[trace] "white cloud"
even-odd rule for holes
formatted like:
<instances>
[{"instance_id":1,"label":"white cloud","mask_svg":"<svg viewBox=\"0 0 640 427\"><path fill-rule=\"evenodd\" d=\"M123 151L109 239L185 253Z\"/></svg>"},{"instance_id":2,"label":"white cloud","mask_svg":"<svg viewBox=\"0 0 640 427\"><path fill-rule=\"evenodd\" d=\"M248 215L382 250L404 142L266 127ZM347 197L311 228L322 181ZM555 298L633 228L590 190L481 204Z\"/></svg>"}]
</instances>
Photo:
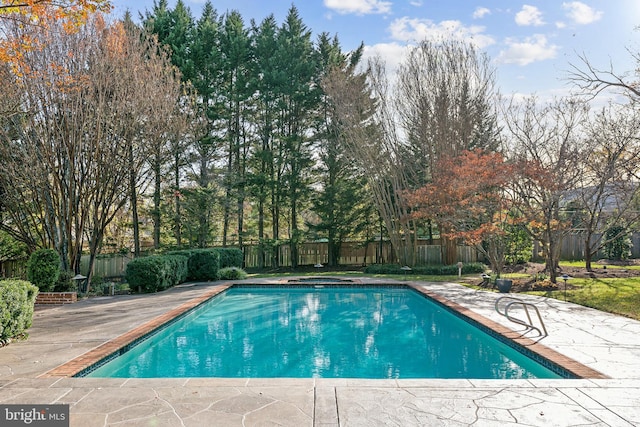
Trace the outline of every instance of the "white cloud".
<instances>
[{"instance_id":1,"label":"white cloud","mask_svg":"<svg viewBox=\"0 0 640 427\"><path fill-rule=\"evenodd\" d=\"M430 20L426 19L421 19L404 17L395 20L390 24L389 29L392 38L396 40L405 42L410 41L418 42L426 39L438 41L448 39L462 40L473 44L479 48L484 48L495 43L495 40L490 36L484 33L486 27L480 26L464 26L460 21L454 20L443 21L437 24Z\"/></svg>"},{"instance_id":2,"label":"white cloud","mask_svg":"<svg viewBox=\"0 0 640 427\"><path fill-rule=\"evenodd\" d=\"M374 57L379 57L384 61L386 70L389 76L395 76L400 64L405 58L411 46L409 45L404 45L397 43L381 43L370 46L365 46L363 53L363 59L360 63L366 66L368 60Z\"/></svg>"},{"instance_id":3,"label":"white cloud","mask_svg":"<svg viewBox=\"0 0 640 427\"><path fill-rule=\"evenodd\" d=\"M602 17L603 13L602 11L598 11L587 5L581 2L577 1L571 1L573 2L563 3L562 5L563 9L567 10L567 16L577 24L584 25L592 23L599 20Z\"/></svg>"},{"instance_id":4,"label":"white cloud","mask_svg":"<svg viewBox=\"0 0 640 427\"><path fill-rule=\"evenodd\" d=\"M499 63L514 64L524 66L534 62L541 61L554 58L559 48L557 45L549 44L547 38L541 34L537 34L531 37L527 37L523 42L516 39L510 38L504 40L508 47L506 50L501 51L497 59Z\"/></svg>"},{"instance_id":5,"label":"white cloud","mask_svg":"<svg viewBox=\"0 0 640 427\"><path fill-rule=\"evenodd\" d=\"M545 24L542 18L542 13L537 7L529 5L523 5L522 10L515 14L515 21L518 25L523 26L540 26Z\"/></svg>"},{"instance_id":6,"label":"white cloud","mask_svg":"<svg viewBox=\"0 0 640 427\"><path fill-rule=\"evenodd\" d=\"M343 14L383 14L390 13L392 3L388 1L376 0L324 0L324 6L338 13Z\"/></svg>"},{"instance_id":7,"label":"white cloud","mask_svg":"<svg viewBox=\"0 0 640 427\"><path fill-rule=\"evenodd\" d=\"M413 0L415 1L410 1L410 3L412 6L419 7L423 5L423 4L422 0Z\"/></svg>"},{"instance_id":8,"label":"white cloud","mask_svg":"<svg viewBox=\"0 0 640 427\"><path fill-rule=\"evenodd\" d=\"M480 19L487 15L491 14L491 10L485 7L477 7L473 13L473 15L472 15L474 19Z\"/></svg>"}]
</instances>

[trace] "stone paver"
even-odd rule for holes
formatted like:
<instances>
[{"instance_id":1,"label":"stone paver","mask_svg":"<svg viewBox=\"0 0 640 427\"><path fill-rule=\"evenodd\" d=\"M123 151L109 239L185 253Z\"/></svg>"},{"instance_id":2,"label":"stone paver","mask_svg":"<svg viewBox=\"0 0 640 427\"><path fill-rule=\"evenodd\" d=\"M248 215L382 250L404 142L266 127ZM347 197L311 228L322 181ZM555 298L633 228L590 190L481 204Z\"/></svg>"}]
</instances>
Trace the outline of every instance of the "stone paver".
<instances>
[{"instance_id":1,"label":"stone paver","mask_svg":"<svg viewBox=\"0 0 640 427\"><path fill-rule=\"evenodd\" d=\"M561 355L571 358L610 379L543 380L463 380L244 379L193 378L187 379L131 379L61 378L63 372L54 370L79 356L104 349L104 344L130 331L145 327L149 322L222 289L220 282L178 287L155 295L96 298L71 305L37 309L28 341L16 342L0 349L0 403L70 404L71 426L270 426L512 426L640 426L640 322L551 299L517 295L539 306L550 335L541 339L529 332L524 335L527 339ZM493 305L499 294L471 290L456 284L415 283L427 291L452 301L475 314L480 315L517 335L527 332L495 312ZM371 284L382 282L371 278Z\"/></svg>"}]
</instances>

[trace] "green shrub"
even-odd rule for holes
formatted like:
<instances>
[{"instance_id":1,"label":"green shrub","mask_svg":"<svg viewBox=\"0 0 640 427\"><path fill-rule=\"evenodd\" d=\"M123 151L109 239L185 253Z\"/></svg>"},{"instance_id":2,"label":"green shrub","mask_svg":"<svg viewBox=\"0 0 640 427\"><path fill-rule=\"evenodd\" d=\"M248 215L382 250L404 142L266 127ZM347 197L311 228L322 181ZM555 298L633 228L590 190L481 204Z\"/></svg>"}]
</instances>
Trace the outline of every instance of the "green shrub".
<instances>
[{"instance_id":1,"label":"green shrub","mask_svg":"<svg viewBox=\"0 0 640 427\"><path fill-rule=\"evenodd\" d=\"M219 270L218 274L220 279L225 280L242 280L247 278L247 273L243 269L236 267L227 267Z\"/></svg>"},{"instance_id":2,"label":"green shrub","mask_svg":"<svg viewBox=\"0 0 640 427\"><path fill-rule=\"evenodd\" d=\"M26 336L26 331L32 324L35 300L38 292L38 288L27 281L19 280L4 280L0 282L0 341L5 341L12 338Z\"/></svg>"},{"instance_id":3,"label":"green shrub","mask_svg":"<svg viewBox=\"0 0 640 427\"><path fill-rule=\"evenodd\" d=\"M430 275L458 275L458 268L457 264L451 265L437 265L417 266L413 267L408 271L402 270L401 266L397 264L376 264L365 267L364 273L369 274L392 274L403 275L407 274ZM481 273L485 271L486 267L484 264L476 262L477 263L465 263L462 267L462 274L468 274Z\"/></svg>"},{"instance_id":4,"label":"green shrub","mask_svg":"<svg viewBox=\"0 0 640 427\"><path fill-rule=\"evenodd\" d=\"M364 273L369 274L404 274L405 272L401 270L401 266L397 264L374 264L368 266L364 269Z\"/></svg>"},{"instance_id":5,"label":"green shrub","mask_svg":"<svg viewBox=\"0 0 640 427\"><path fill-rule=\"evenodd\" d=\"M633 246L630 236L625 227L619 225L615 225L606 230L605 237L605 243L602 250L606 258L610 260L623 260L628 259L631 255L631 250Z\"/></svg>"},{"instance_id":6,"label":"green shrub","mask_svg":"<svg viewBox=\"0 0 640 427\"><path fill-rule=\"evenodd\" d=\"M512 265L523 264L531 260L533 253L533 246L531 237L523 226L519 224L507 224L505 227L506 234L503 239L505 244L505 259L506 263Z\"/></svg>"},{"instance_id":7,"label":"green shrub","mask_svg":"<svg viewBox=\"0 0 640 427\"><path fill-rule=\"evenodd\" d=\"M187 276L188 280L216 280L218 276L218 271L220 268L220 251L223 249L215 248L211 248L207 249L193 249L167 252L168 255L175 255L188 258L188 271Z\"/></svg>"},{"instance_id":8,"label":"green shrub","mask_svg":"<svg viewBox=\"0 0 640 427\"><path fill-rule=\"evenodd\" d=\"M182 283L186 281L188 277L188 259L185 259L185 257L177 255L165 255L164 257L169 265L171 270L173 274L173 286Z\"/></svg>"},{"instance_id":9,"label":"green shrub","mask_svg":"<svg viewBox=\"0 0 640 427\"><path fill-rule=\"evenodd\" d=\"M185 249L181 250L174 250L168 251L165 253L163 254L168 255L177 255L185 257L188 259L191 255L193 250L189 249Z\"/></svg>"},{"instance_id":10,"label":"green shrub","mask_svg":"<svg viewBox=\"0 0 640 427\"><path fill-rule=\"evenodd\" d=\"M155 292L163 290L181 283L186 280L187 266L187 258L179 255L163 255L144 257L135 259L128 263L126 271L126 280L131 289L135 290L139 289L144 292Z\"/></svg>"},{"instance_id":11,"label":"green shrub","mask_svg":"<svg viewBox=\"0 0 640 427\"><path fill-rule=\"evenodd\" d=\"M125 275L127 281L132 289L144 292L154 292L160 289L164 284L164 275L163 268L164 264L159 256L151 256L149 257L137 258L131 261L127 265Z\"/></svg>"},{"instance_id":12,"label":"green shrub","mask_svg":"<svg viewBox=\"0 0 640 427\"><path fill-rule=\"evenodd\" d=\"M52 249L39 249L32 253L27 263L27 279L42 292L49 292L53 290L60 276L60 258L57 252Z\"/></svg>"},{"instance_id":13,"label":"green shrub","mask_svg":"<svg viewBox=\"0 0 640 427\"><path fill-rule=\"evenodd\" d=\"M220 256L218 251L214 249L199 249L191 251L191 255L188 260L188 274L189 280L216 280L218 276L217 275L220 268Z\"/></svg>"},{"instance_id":14,"label":"green shrub","mask_svg":"<svg viewBox=\"0 0 640 427\"><path fill-rule=\"evenodd\" d=\"M58 279L53 290L55 292L73 292L77 291L77 283L71 278L76 275L71 271L61 271Z\"/></svg>"},{"instance_id":15,"label":"green shrub","mask_svg":"<svg viewBox=\"0 0 640 427\"><path fill-rule=\"evenodd\" d=\"M243 262L243 254L241 250L237 248L215 248L214 250L219 253L220 263L220 267L221 269L229 267L233 267L242 268Z\"/></svg>"},{"instance_id":16,"label":"green shrub","mask_svg":"<svg viewBox=\"0 0 640 427\"><path fill-rule=\"evenodd\" d=\"M462 272L464 274L472 274L483 273L486 271L487 267L486 265L480 262L475 262L473 263L468 263L463 265Z\"/></svg>"},{"instance_id":17,"label":"green shrub","mask_svg":"<svg viewBox=\"0 0 640 427\"><path fill-rule=\"evenodd\" d=\"M219 270L224 268L231 267L241 268L243 263L243 254L241 250L237 248L209 248L205 249L190 249L171 251L167 252L167 255L176 255L188 258L188 280L217 280L219 277Z\"/></svg>"}]
</instances>

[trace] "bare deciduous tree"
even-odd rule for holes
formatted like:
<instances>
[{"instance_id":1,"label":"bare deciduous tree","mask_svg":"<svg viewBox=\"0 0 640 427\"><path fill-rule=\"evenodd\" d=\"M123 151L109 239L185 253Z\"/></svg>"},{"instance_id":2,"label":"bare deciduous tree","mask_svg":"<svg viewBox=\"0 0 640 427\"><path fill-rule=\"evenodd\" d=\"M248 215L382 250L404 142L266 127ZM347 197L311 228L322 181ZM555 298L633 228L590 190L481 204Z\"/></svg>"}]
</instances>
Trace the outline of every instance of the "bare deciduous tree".
<instances>
[{"instance_id":1,"label":"bare deciduous tree","mask_svg":"<svg viewBox=\"0 0 640 427\"><path fill-rule=\"evenodd\" d=\"M355 75L349 71L335 74L325 80L325 89L331 96L343 125L352 156L367 173L369 183L374 192L377 206L387 228L399 260L411 266L415 263L417 225L410 215L411 208L405 199L407 192L429 182L438 159L444 155L451 156L464 150L473 148L494 149L498 146L498 128L494 103L496 96L494 73L486 57L478 53L471 45L454 41L430 42L424 41L410 51L406 60L401 64L397 80L390 83L383 63L378 59L370 60L366 75ZM444 259L450 263L456 262L455 242L451 241Z\"/></svg>"},{"instance_id":2,"label":"bare deciduous tree","mask_svg":"<svg viewBox=\"0 0 640 427\"><path fill-rule=\"evenodd\" d=\"M7 167L0 171L0 181L6 190L10 216L1 226L34 246L55 247L61 255L64 269L78 271L81 251L86 242L90 253L89 278L95 257L101 247L105 230L122 206L130 199L132 178L137 177L147 154L142 145L146 125L161 126L155 115L161 103L173 101L161 97L149 98L170 72L165 58L159 56L157 47L126 31L122 23L108 24L98 15L76 33L67 33L61 29L47 34L49 42L41 49L27 52L23 61L14 71L15 82L22 96L21 101L25 114L17 115L3 128L0 156ZM12 30L33 32L32 37L39 37L38 27L17 27Z\"/></svg>"},{"instance_id":3,"label":"bare deciduous tree","mask_svg":"<svg viewBox=\"0 0 640 427\"><path fill-rule=\"evenodd\" d=\"M582 160L579 165L581 176L570 202L571 207L577 210L577 217L573 225L584 233L584 249L585 267L590 271L592 258L608 241L604 236L607 228L620 225L622 230L627 231L628 227L637 221L639 213L635 204L639 189L637 182L637 170L640 160L640 119L638 110L632 105L609 105L593 118L588 126Z\"/></svg>"},{"instance_id":4,"label":"bare deciduous tree","mask_svg":"<svg viewBox=\"0 0 640 427\"><path fill-rule=\"evenodd\" d=\"M437 43L425 40L411 50L407 58L400 66L398 74L398 89L394 99L403 130L406 134L409 157L404 163L411 164L410 171L416 175L412 178L422 186L431 179L436 164L441 157L456 156L464 150L481 149L491 151L498 147L498 129L497 124L495 71L492 67L487 56L477 51L471 44L451 40Z\"/></svg>"},{"instance_id":5,"label":"bare deciduous tree","mask_svg":"<svg viewBox=\"0 0 640 427\"><path fill-rule=\"evenodd\" d=\"M571 211L566 209L567 195L578 186L581 176L580 172L582 160L585 156L582 130L582 126L588 118L588 109L587 105L575 99L560 99L543 106L538 105L537 99L532 97L519 104L513 100L505 108L505 121L508 158L519 164L519 178L512 183L516 206L531 237L542 244L546 267L551 279L555 284L562 237L571 229Z\"/></svg>"},{"instance_id":6,"label":"bare deciduous tree","mask_svg":"<svg viewBox=\"0 0 640 427\"><path fill-rule=\"evenodd\" d=\"M442 157L456 156L463 151L478 148L491 151L498 147L498 133L496 105L497 93L495 82L495 72L487 56L477 51L471 44L453 40L446 40L440 42L424 41L411 50L406 60L401 64L398 74L398 83L394 98L405 140L406 147L402 163L410 180L412 188L420 187L431 181L435 174L448 172L434 170ZM457 261L456 241L448 237L450 230L441 230L444 262L451 265Z\"/></svg>"},{"instance_id":7,"label":"bare deciduous tree","mask_svg":"<svg viewBox=\"0 0 640 427\"><path fill-rule=\"evenodd\" d=\"M381 217L387 229L398 259L402 264L415 265L415 236L413 222L410 217L407 204L400 200L408 187L406 171L399 162L400 158L398 151L400 146L389 90L383 63L378 58L370 61L367 74L356 74L351 66L344 70L333 69L324 80L323 87L330 98L336 110L336 116L342 120L340 124L349 155L363 172L373 193L373 197Z\"/></svg>"},{"instance_id":8,"label":"bare deciduous tree","mask_svg":"<svg viewBox=\"0 0 640 427\"><path fill-rule=\"evenodd\" d=\"M640 87L638 81L634 81L627 75L621 74L615 71L611 63L608 69L601 69L593 65L591 61L584 55L579 55L580 65L571 64L568 79L579 89L581 93L590 97L594 98L609 89L619 92L637 100L640 96ZM640 54L632 54L637 63L640 63Z\"/></svg>"}]
</instances>

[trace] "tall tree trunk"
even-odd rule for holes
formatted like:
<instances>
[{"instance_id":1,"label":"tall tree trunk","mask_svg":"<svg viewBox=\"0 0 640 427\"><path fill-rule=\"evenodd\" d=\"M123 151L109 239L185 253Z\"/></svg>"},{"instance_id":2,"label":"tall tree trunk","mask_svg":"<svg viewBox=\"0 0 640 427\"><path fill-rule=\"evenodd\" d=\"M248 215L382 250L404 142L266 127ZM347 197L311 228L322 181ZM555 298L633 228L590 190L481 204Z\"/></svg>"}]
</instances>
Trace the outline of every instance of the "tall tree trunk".
<instances>
[{"instance_id":1,"label":"tall tree trunk","mask_svg":"<svg viewBox=\"0 0 640 427\"><path fill-rule=\"evenodd\" d=\"M277 269L280 265L279 248L279 220L280 212L278 202L278 197L275 191L272 195L272 231L274 243L274 249L272 255L272 267Z\"/></svg>"},{"instance_id":2,"label":"tall tree trunk","mask_svg":"<svg viewBox=\"0 0 640 427\"><path fill-rule=\"evenodd\" d=\"M443 250L443 263L446 265L454 265L457 261L457 244L455 239L451 239L443 235L441 235L442 246Z\"/></svg>"},{"instance_id":3,"label":"tall tree trunk","mask_svg":"<svg viewBox=\"0 0 640 427\"><path fill-rule=\"evenodd\" d=\"M160 209L161 195L161 176L160 165L158 161L154 166L154 189L153 198L154 206L152 214L153 226L153 235L154 249L160 249L160 237L161 215Z\"/></svg>"},{"instance_id":4,"label":"tall tree trunk","mask_svg":"<svg viewBox=\"0 0 640 427\"><path fill-rule=\"evenodd\" d=\"M209 217L208 212L209 206L208 207L209 199L204 195L208 194L209 186L209 182L208 163L205 155L201 158L200 171L200 186L203 190L203 194L204 200L200 200L200 214L198 220L199 224L198 231L198 247L203 248L206 246L209 230Z\"/></svg>"},{"instance_id":5,"label":"tall tree trunk","mask_svg":"<svg viewBox=\"0 0 640 427\"><path fill-rule=\"evenodd\" d=\"M176 244L179 249L182 245L182 239L181 241L182 233L181 221L180 190L180 165L179 154L176 153L174 159L174 175L175 179L174 184L174 201L175 205L174 218L174 233L176 240Z\"/></svg>"},{"instance_id":6,"label":"tall tree trunk","mask_svg":"<svg viewBox=\"0 0 640 427\"><path fill-rule=\"evenodd\" d=\"M299 231L297 225L297 221L296 198L292 196L291 215L291 229L290 244L290 248L291 268L298 268L298 247Z\"/></svg>"},{"instance_id":7,"label":"tall tree trunk","mask_svg":"<svg viewBox=\"0 0 640 427\"><path fill-rule=\"evenodd\" d=\"M223 248L227 246L228 238L228 233L230 225L230 210L232 186L231 182L232 180L232 151L230 147L230 151L228 156L227 173L225 179L225 194L223 216L223 223L222 244Z\"/></svg>"},{"instance_id":8,"label":"tall tree trunk","mask_svg":"<svg viewBox=\"0 0 640 427\"><path fill-rule=\"evenodd\" d=\"M136 174L134 167L133 169L134 159L133 146L130 144L129 151L129 161L131 168L129 175L129 181L130 201L132 212L133 239L134 243L134 257L140 257L140 241L139 220L137 206Z\"/></svg>"},{"instance_id":9,"label":"tall tree trunk","mask_svg":"<svg viewBox=\"0 0 640 427\"><path fill-rule=\"evenodd\" d=\"M258 257L258 268L263 269L265 265L265 261L264 240L264 199L261 195L258 202Z\"/></svg>"},{"instance_id":10,"label":"tall tree trunk","mask_svg":"<svg viewBox=\"0 0 640 427\"><path fill-rule=\"evenodd\" d=\"M237 201L238 219L238 245L241 250L243 249L243 236L244 220L243 222L244 216L244 196L239 196Z\"/></svg>"},{"instance_id":11,"label":"tall tree trunk","mask_svg":"<svg viewBox=\"0 0 640 427\"><path fill-rule=\"evenodd\" d=\"M584 255L585 259L585 266L586 270L590 272L593 271L592 268L592 258L593 254L591 248L591 233L587 232L584 245L585 245Z\"/></svg>"},{"instance_id":12,"label":"tall tree trunk","mask_svg":"<svg viewBox=\"0 0 640 427\"><path fill-rule=\"evenodd\" d=\"M104 233L99 230L104 230L104 227L99 227L94 224L91 236L92 236L88 243L89 243L89 257L88 268L86 276L86 280L87 284L85 292L87 293L89 292L93 275L95 260L99 251L103 239Z\"/></svg>"},{"instance_id":13,"label":"tall tree trunk","mask_svg":"<svg viewBox=\"0 0 640 427\"><path fill-rule=\"evenodd\" d=\"M335 231L332 227L328 231L328 243L327 247L328 251L328 264L331 268L337 266L337 256L336 251L337 247L335 240Z\"/></svg>"}]
</instances>

